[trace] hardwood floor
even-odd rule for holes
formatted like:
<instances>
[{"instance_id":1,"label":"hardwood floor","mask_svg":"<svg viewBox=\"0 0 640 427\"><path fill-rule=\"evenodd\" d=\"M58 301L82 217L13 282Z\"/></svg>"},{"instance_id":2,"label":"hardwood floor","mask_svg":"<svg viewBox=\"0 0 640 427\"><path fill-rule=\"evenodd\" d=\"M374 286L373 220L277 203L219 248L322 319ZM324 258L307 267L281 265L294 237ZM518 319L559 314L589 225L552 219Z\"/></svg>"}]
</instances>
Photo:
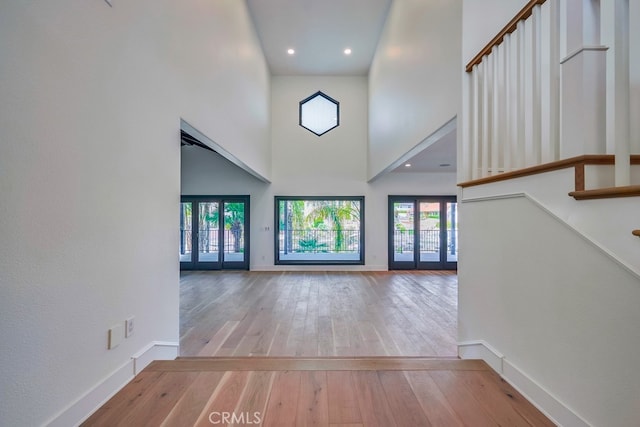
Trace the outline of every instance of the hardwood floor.
<instances>
[{"instance_id":1,"label":"hardwood floor","mask_svg":"<svg viewBox=\"0 0 640 427\"><path fill-rule=\"evenodd\" d=\"M377 426L553 426L551 422L482 361L456 359L457 279L456 274L445 272L366 272L362 273L308 272L259 273L249 272L188 272L181 276L181 357L173 361L154 361L87 420L83 426L151 426L176 427L229 425L360 427Z\"/></svg>"},{"instance_id":2,"label":"hardwood floor","mask_svg":"<svg viewBox=\"0 0 640 427\"><path fill-rule=\"evenodd\" d=\"M181 277L181 356L302 356L311 357L334 356L456 356L457 316L457 276L451 272L184 272Z\"/></svg>"},{"instance_id":3,"label":"hardwood floor","mask_svg":"<svg viewBox=\"0 0 640 427\"><path fill-rule=\"evenodd\" d=\"M551 422L482 361L449 359L445 360L422 358L352 358L314 359L246 357L221 359L211 358L153 362L128 385L87 420L83 426L198 426L225 425L300 426L408 426L553 426ZM326 364L348 369L325 371ZM280 362L285 369L276 369Z\"/></svg>"}]
</instances>

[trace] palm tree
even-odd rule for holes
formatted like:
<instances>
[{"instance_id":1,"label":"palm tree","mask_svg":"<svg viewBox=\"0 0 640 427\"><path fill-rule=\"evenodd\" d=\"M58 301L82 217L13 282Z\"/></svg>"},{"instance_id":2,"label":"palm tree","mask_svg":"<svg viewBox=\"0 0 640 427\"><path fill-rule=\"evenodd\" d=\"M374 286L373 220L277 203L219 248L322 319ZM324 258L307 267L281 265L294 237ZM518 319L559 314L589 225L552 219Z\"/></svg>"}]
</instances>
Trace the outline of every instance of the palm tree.
<instances>
[{"instance_id":1,"label":"palm tree","mask_svg":"<svg viewBox=\"0 0 640 427\"><path fill-rule=\"evenodd\" d=\"M282 200L280 203L280 229L284 231L284 254L292 252L293 244L293 231L301 229L303 227L304 219L304 201L300 200Z\"/></svg>"},{"instance_id":2,"label":"palm tree","mask_svg":"<svg viewBox=\"0 0 640 427\"><path fill-rule=\"evenodd\" d=\"M229 229L234 238L234 252L240 252L240 244L242 235L244 220L244 203L237 203L225 203L224 212L225 229Z\"/></svg>"},{"instance_id":3,"label":"palm tree","mask_svg":"<svg viewBox=\"0 0 640 427\"><path fill-rule=\"evenodd\" d=\"M312 210L308 213L306 218L308 223L313 224L319 222L326 222L337 232L334 240L334 249L337 253L345 248L344 235L343 231L344 227L344 222L356 220L360 221L360 205L359 201L347 200L337 200L333 201L323 201L311 202L312 206Z\"/></svg>"}]
</instances>

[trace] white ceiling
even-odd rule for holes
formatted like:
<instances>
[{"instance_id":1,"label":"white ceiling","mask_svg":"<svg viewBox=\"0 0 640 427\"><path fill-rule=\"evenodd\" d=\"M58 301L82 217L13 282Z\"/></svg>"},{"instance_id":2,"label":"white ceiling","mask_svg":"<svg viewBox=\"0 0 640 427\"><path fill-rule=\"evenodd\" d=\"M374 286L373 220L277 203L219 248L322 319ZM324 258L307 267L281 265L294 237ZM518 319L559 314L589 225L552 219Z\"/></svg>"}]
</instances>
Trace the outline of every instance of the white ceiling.
<instances>
[{"instance_id":1,"label":"white ceiling","mask_svg":"<svg viewBox=\"0 0 640 427\"><path fill-rule=\"evenodd\" d=\"M272 75L367 75L393 0L246 0L246 1ZM393 170L397 172L456 172L456 139L454 130L449 133L414 156L405 160L402 165ZM348 56L343 53L345 48L350 48L353 52ZM297 52L292 56L286 52L291 48ZM405 167L404 163L411 163L411 167ZM442 164L450 164L451 166L439 166Z\"/></svg>"},{"instance_id":2,"label":"white ceiling","mask_svg":"<svg viewBox=\"0 0 640 427\"><path fill-rule=\"evenodd\" d=\"M277 75L367 75L388 13L391 0L246 0L272 74ZM343 53L345 48L352 48L352 54L348 56ZM287 53L288 48L295 49L296 53L292 56Z\"/></svg>"},{"instance_id":3,"label":"white ceiling","mask_svg":"<svg viewBox=\"0 0 640 427\"><path fill-rule=\"evenodd\" d=\"M421 151L393 170L393 172L411 173L412 172L455 172L457 167L456 148L456 130L455 128L441 138ZM405 164L410 164L409 168Z\"/></svg>"}]
</instances>

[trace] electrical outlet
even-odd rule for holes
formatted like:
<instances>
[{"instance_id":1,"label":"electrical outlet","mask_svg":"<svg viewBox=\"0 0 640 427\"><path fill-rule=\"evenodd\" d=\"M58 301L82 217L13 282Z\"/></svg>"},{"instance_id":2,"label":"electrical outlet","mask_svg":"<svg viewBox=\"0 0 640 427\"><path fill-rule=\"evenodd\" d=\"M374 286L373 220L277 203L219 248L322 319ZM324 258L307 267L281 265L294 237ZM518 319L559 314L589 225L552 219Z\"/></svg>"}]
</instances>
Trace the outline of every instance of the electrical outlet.
<instances>
[{"instance_id":1,"label":"electrical outlet","mask_svg":"<svg viewBox=\"0 0 640 427\"><path fill-rule=\"evenodd\" d=\"M131 317L126 319L125 322L125 337L128 338L132 336L134 332L134 318L132 315Z\"/></svg>"},{"instance_id":2,"label":"electrical outlet","mask_svg":"<svg viewBox=\"0 0 640 427\"><path fill-rule=\"evenodd\" d=\"M124 337L124 328L122 324L114 326L108 330L108 344L107 348L112 349L118 346L122 341Z\"/></svg>"}]
</instances>

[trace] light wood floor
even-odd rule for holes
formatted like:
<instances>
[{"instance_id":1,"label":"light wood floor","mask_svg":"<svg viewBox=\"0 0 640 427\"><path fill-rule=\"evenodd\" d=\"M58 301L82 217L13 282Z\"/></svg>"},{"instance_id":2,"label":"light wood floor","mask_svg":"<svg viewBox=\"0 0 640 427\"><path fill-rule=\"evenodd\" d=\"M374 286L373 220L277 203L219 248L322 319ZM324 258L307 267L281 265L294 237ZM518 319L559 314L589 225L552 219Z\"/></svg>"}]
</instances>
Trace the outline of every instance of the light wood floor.
<instances>
[{"instance_id":1,"label":"light wood floor","mask_svg":"<svg viewBox=\"0 0 640 427\"><path fill-rule=\"evenodd\" d=\"M452 273L407 272L345 273L317 273L189 272L181 276L181 357L174 361L155 361L87 420L84 426L151 426L176 427L227 425L360 427L377 426L553 426L551 422L482 361L456 359L457 276Z\"/></svg>"},{"instance_id":2,"label":"light wood floor","mask_svg":"<svg viewBox=\"0 0 640 427\"><path fill-rule=\"evenodd\" d=\"M185 272L181 276L180 348L183 356L457 356L457 276L450 272Z\"/></svg>"},{"instance_id":3,"label":"light wood floor","mask_svg":"<svg viewBox=\"0 0 640 427\"><path fill-rule=\"evenodd\" d=\"M429 426L553 426L550 421L481 361L448 359L440 360L421 358L365 358L315 359L246 357L229 359L201 358L154 362L85 422L83 426L174 426L178 427L224 425L301 426L355 427L360 426L406 427ZM287 369L274 369L279 365Z\"/></svg>"}]
</instances>

